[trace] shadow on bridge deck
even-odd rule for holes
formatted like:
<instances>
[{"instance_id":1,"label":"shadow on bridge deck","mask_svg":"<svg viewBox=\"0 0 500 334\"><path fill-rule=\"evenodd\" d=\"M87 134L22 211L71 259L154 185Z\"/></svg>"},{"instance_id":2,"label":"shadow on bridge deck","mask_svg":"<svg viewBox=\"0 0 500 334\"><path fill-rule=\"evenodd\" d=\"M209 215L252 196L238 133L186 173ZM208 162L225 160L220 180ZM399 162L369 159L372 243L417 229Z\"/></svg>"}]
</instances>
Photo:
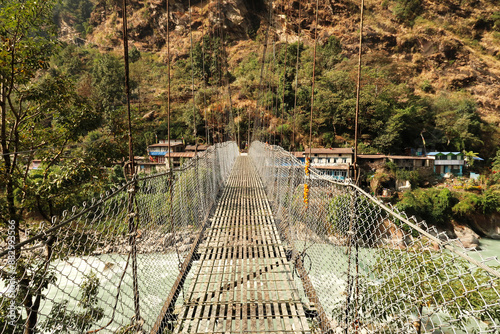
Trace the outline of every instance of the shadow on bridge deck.
<instances>
[{"instance_id":1,"label":"shadow on bridge deck","mask_svg":"<svg viewBox=\"0 0 500 334\"><path fill-rule=\"evenodd\" d=\"M297 289L294 285L290 266L273 220L271 210L261 182L248 156L240 156L237 160L218 204L210 226L205 233L205 238L199 249L200 259L193 268L195 275L178 316L174 333L311 333Z\"/></svg>"}]
</instances>

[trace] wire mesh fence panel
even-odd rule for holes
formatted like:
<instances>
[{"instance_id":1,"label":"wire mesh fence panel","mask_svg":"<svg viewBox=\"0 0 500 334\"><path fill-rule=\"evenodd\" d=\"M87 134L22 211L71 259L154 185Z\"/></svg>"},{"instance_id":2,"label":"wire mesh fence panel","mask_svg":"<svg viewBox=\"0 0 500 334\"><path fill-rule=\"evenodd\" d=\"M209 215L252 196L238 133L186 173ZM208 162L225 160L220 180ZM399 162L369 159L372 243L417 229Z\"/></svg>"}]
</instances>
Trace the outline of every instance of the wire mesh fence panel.
<instances>
[{"instance_id":1,"label":"wire mesh fence panel","mask_svg":"<svg viewBox=\"0 0 500 334\"><path fill-rule=\"evenodd\" d=\"M187 257L197 236L200 232L238 154L237 145L231 142L212 146L181 167L170 172L140 178L136 176L126 184L120 185L92 201L38 226L20 225L13 221L7 229L1 229L0 272L0 333L118 333L150 331L158 317Z\"/></svg>"},{"instance_id":2,"label":"wire mesh fence panel","mask_svg":"<svg viewBox=\"0 0 500 334\"><path fill-rule=\"evenodd\" d=\"M451 239L444 233L438 233L434 228L407 216L393 207L384 204L351 183L334 181L312 168L308 168L287 151L255 141L248 152L259 172L276 216L277 225L294 267L294 281L303 288L302 300L311 318L312 326L319 333L500 333L500 262L497 256L485 258L477 250L466 250L458 239Z\"/></svg>"}]
</instances>

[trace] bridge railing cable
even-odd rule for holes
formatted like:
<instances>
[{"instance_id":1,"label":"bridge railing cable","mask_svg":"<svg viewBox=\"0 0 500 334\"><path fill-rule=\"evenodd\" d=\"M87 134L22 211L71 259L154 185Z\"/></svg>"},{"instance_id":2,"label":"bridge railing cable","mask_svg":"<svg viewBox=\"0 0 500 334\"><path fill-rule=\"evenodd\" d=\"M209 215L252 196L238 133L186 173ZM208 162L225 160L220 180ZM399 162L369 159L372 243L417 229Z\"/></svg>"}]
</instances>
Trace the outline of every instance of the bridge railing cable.
<instances>
[{"instance_id":1,"label":"bridge railing cable","mask_svg":"<svg viewBox=\"0 0 500 334\"><path fill-rule=\"evenodd\" d=\"M497 256L485 257L478 251L465 249L462 243L422 221L407 216L390 205L381 202L350 182L338 182L312 168L306 173L304 164L280 147L254 142L248 150L260 174L277 219L276 223L294 266L294 282L305 291L301 299L318 333L500 333L500 262Z\"/></svg>"},{"instance_id":2,"label":"bridge railing cable","mask_svg":"<svg viewBox=\"0 0 500 334\"><path fill-rule=\"evenodd\" d=\"M173 170L173 178L169 172L146 176L136 176L127 183L111 189L100 197L64 213L61 217L54 217L50 223L43 223L35 227L22 224L21 239L17 241L10 229L0 231L2 237L0 255L0 333L131 333L151 331L180 272L183 265L208 218L209 214L238 154L236 143L228 142L210 147L180 167ZM135 222L135 246L137 251L136 274L138 294L134 292L134 276L129 224L131 217ZM182 283L171 300L174 309L169 313L174 314L176 303L183 290ZM134 211L128 208L129 192L134 192ZM140 312L135 312L134 295L140 297ZM140 319L136 319L136 314L140 314Z\"/></svg>"}]
</instances>

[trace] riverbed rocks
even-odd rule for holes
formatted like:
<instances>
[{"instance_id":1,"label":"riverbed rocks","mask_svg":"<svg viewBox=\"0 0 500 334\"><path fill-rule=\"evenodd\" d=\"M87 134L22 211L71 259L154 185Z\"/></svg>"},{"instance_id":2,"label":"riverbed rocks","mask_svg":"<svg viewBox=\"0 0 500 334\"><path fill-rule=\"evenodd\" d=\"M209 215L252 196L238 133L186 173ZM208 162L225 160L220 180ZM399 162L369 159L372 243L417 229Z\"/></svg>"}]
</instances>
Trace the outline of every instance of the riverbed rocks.
<instances>
[{"instance_id":1,"label":"riverbed rocks","mask_svg":"<svg viewBox=\"0 0 500 334\"><path fill-rule=\"evenodd\" d=\"M156 253L163 253L175 252L184 253L190 250L199 233L199 229L190 227L192 228L180 231L172 232L145 230L139 230L137 240L136 238L137 252L139 254ZM129 240L128 236L121 236L113 241L97 248L92 255L111 254L109 253L127 254L130 250Z\"/></svg>"},{"instance_id":2,"label":"riverbed rocks","mask_svg":"<svg viewBox=\"0 0 500 334\"><path fill-rule=\"evenodd\" d=\"M479 235L472 230L472 229L467 226L464 225L454 224L454 234L455 232L457 238L460 242L463 247L467 249L478 249L480 243L479 239Z\"/></svg>"},{"instance_id":3,"label":"riverbed rocks","mask_svg":"<svg viewBox=\"0 0 500 334\"><path fill-rule=\"evenodd\" d=\"M500 240L500 213L495 213L490 215L475 215L471 220L471 226L479 233L483 235L488 238Z\"/></svg>"}]
</instances>

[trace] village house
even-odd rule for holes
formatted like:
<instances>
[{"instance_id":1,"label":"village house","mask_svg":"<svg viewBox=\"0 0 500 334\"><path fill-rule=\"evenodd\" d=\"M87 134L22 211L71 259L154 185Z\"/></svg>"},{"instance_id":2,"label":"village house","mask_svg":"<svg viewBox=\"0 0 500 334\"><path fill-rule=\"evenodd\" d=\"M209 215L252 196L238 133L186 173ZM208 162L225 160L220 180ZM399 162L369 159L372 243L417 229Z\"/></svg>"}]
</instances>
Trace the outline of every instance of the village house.
<instances>
[{"instance_id":1,"label":"village house","mask_svg":"<svg viewBox=\"0 0 500 334\"><path fill-rule=\"evenodd\" d=\"M416 156L385 155L378 154L366 155L362 154L358 156L358 162L362 169L369 171L373 171L380 168L384 167L386 162L389 161L393 162L399 169L410 171L413 171L421 169L428 169L432 170L434 165L434 157Z\"/></svg>"},{"instance_id":2,"label":"village house","mask_svg":"<svg viewBox=\"0 0 500 334\"><path fill-rule=\"evenodd\" d=\"M201 152L207 150L209 146L204 144L199 144L201 145L197 145L197 147L194 145L188 145L185 147L185 151L188 152L196 152L194 151Z\"/></svg>"},{"instance_id":3,"label":"village house","mask_svg":"<svg viewBox=\"0 0 500 334\"><path fill-rule=\"evenodd\" d=\"M338 180L345 180L349 174L349 170L353 164L354 156L354 150L351 148L313 148L311 149L307 149L303 152L294 152L294 154L300 161L305 162L305 157L310 155L311 162L311 166L322 172L326 175Z\"/></svg>"},{"instance_id":4,"label":"village house","mask_svg":"<svg viewBox=\"0 0 500 334\"><path fill-rule=\"evenodd\" d=\"M151 162L165 165L167 163L169 156L172 160L172 164L174 168L181 165L185 158L190 158L194 157L194 152L185 152L185 147L184 143L180 140L170 140L170 144L167 140L160 140L159 143L148 146L148 155Z\"/></svg>"},{"instance_id":5,"label":"village house","mask_svg":"<svg viewBox=\"0 0 500 334\"><path fill-rule=\"evenodd\" d=\"M458 176L463 176L463 174L465 163L465 158L463 153L459 152L431 152L426 155L435 159L434 162L434 172L443 176L449 173Z\"/></svg>"}]
</instances>

